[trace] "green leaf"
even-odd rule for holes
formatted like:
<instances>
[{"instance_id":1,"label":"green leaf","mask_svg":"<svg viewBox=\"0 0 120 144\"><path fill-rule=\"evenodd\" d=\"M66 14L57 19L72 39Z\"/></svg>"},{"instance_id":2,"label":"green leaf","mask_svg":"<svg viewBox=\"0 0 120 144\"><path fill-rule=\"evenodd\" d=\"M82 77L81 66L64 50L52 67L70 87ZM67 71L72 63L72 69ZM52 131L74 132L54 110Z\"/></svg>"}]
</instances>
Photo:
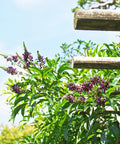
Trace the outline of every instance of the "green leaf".
<instances>
[{"instance_id":1,"label":"green leaf","mask_svg":"<svg viewBox=\"0 0 120 144\"><path fill-rule=\"evenodd\" d=\"M113 86L115 86L120 80L120 75L119 75L117 76L116 76L112 82Z\"/></svg>"},{"instance_id":2,"label":"green leaf","mask_svg":"<svg viewBox=\"0 0 120 144\"><path fill-rule=\"evenodd\" d=\"M63 105L64 105L69 101L66 100L64 100L61 102L56 106L55 113L58 113Z\"/></svg>"},{"instance_id":3,"label":"green leaf","mask_svg":"<svg viewBox=\"0 0 120 144\"><path fill-rule=\"evenodd\" d=\"M28 136L22 136L25 140L26 142L30 142L31 140L30 141L30 136L26 135Z\"/></svg>"},{"instance_id":4,"label":"green leaf","mask_svg":"<svg viewBox=\"0 0 120 144\"><path fill-rule=\"evenodd\" d=\"M74 50L81 55L84 56L84 54L78 49L72 49Z\"/></svg>"},{"instance_id":5,"label":"green leaf","mask_svg":"<svg viewBox=\"0 0 120 144\"><path fill-rule=\"evenodd\" d=\"M101 143L104 144L108 144L109 140L107 138L107 133L104 131L103 130L101 137Z\"/></svg>"},{"instance_id":6,"label":"green leaf","mask_svg":"<svg viewBox=\"0 0 120 144\"><path fill-rule=\"evenodd\" d=\"M63 110L69 107L70 106L70 102L69 102L66 100L67 101L63 106L62 108Z\"/></svg>"},{"instance_id":7,"label":"green leaf","mask_svg":"<svg viewBox=\"0 0 120 144\"><path fill-rule=\"evenodd\" d=\"M30 100L30 105L33 99L34 101L35 99L35 97L39 94L36 94L32 95L32 96ZM37 96L37 98L38 98L38 97Z\"/></svg>"},{"instance_id":8,"label":"green leaf","mask_svg":"<svg viewBox=\"0 0 120 144\"><path fill-rule=\"evenodd\" d=\"M24 105L21 110L21 113L24 118L25 109L25 106L27 105Z\"/></svg>"},{"instance_id":9,"label":"green leaf","mask_svg":"<svg viewBox=\"0 0 120 144\"><path fill-rule=\"evenodd\" d=\"M37 73L38 75L39 73L39 77L42 77L42 73L43 74L41 69L36 67L30 67L30 70Z\"/></svg>"},{"instance_id":10,"label":"green leaf","mask_svg":"<svg viewBox=\"0 0 120 144\"><path fill-rule=\"evenodd\" d=\"M48 65L48 66L52 67L52 63L51 62L48 58L47 56L46 59L45 59Z\"/></svg>"},{"instance_id":11,"label":"green leaf","mask_svg":"<svg viewBox=\"0 0 120 144\"><path fill-rule=\"evenodd\" d=\"M119 87L120 86L115 86L113 87L112 87L107 90L106 91L107 97L109 97L111 93L115 91L115 89Z\"/></svg>"},{"instance_id":12,"label":"green leaf","mask_svg":"<svg viewBox=\"0 0 120 144\"><path fill-rule=\"evenodd\" d=\"M105 57L106 52L104 50L102 53L102 57Z\"/></svg>"},{"instance_id":13,"label":"green leaf","mask_svg":"<svg viewBox=\"0 0 120 144\"><path fill-rule=\"evenodd\" d=\"M30 100L30 105L32 101L42 97L45 97L47 95L44 93L40 93L38 94L39 93L32 95L31 99Z\"/></svg>"},{"instance_id":14,"label":"green leaf","mask_svg":"<svg viewBox=\"0 0 120 144\"><path fill-rule=\"evenodd\" d=\"M46 98L49 100L49 101L52 106L54 103L53 99L49 97Z\"/></svg>"},{"instance_id":15,"label":"green leaf","mask_svg":"<svg viewBox=\"0 0 120 144\"><path fill-rule=\"evenodd\" d=\"M120 135L120 129L114 124L112 124L111 129L112 132L116 139L117 141L119 139Z\"/></svg>"},{"instance_id":16,"label":"green leaf","mask_svg":"<svg viewBox=\"0 0 120 144\"><path fill-rule=\"evenodd\" d=\"M9 78L8 77L8 81L12 84L14 84L13 80Z\"/></svg>"},{"instance_id":17,"label":"green leaf","mask_svg":"<svg viewBox=\"0 0 120 144\"><path fill-rule=\"evenodd\" d=\"M36 103L38 104L49 100L46 99L41 99Z\"/></svg>"},{"instance_id":18,"label":"green leaf","mask_svg":"<svg viewBox=\"0 0 120 144\"><path fill-rule=\"evenodd\" d=\"M94 50L92 54L92 55L94 58L97 54L99 46L99 43Z\"/></svg>"},{"instance_id":19,"label":"green leaf","mask_svg":"<svg viewBox=\"0 0 120 144\"><path fill-rule=\"evenodd\" d=\"M98 51L98 56L101 57L102 57L101 51Z\"/></svg>"},{"instance_id":20,"label":"green leaf","mask_svg":"<svg viewBox=\"0 0 120 144\"><path fill-rule=\"evenodd\" d=\"M64 71L62 75L63 78L63 76L66 77L66 76L70 77L70 76L69 72L65 71Z\"/></svg>"},{"instance_id":21,"label":"green leaf","mask_svg":"<svg viewBox=\"0 0 120 144\"><path fill-rule=\"evenodd\" d=\"M48 73L47 75L51 80L55 80L56 78L54 74L52 73Z\"/></svg>"},{"instance_id":22,"label":"green leaf","mask_svg":"<svg viewBox=\"0 0 120 144\"><path fill-rule=\"evenodd\" d=\"M58 57L56 61L58 63L60 61L60 57Z\"/></svg>"},{"instance_id":23,"label":"green leaf","mask_svg":"<svg viewBox=\"0 0 120 144\"><path fill-rule=\"evenodd\" d=\"M60 128L61 127L66 119L67 118L67 114L66 112L60 121L59 124Z\"/></svg>"},{"instance_id":24,"label":"green leaf","mask_svg":"<svg viewBox=\"0 0 120 144\"><path fill-rule=\"evenodd\" d=\"M40 77L40 74L32 74L31 76L31 80L32 79L36 77Z\"/></svg>"},{"instance_id":25,"label":"green leaf","mask_svg":"<svg viewBox=\"0 0 120 144\"><path fill-rule=\"evenodd\" d=\"M53 68L49 67L44 67L43 71L43 75L44 77L48 75L47 74L53 70Z\"/></svg>"},{"instance_id":26,"label":"green leaf","mask_svg":"<svg viewBox=\"0 0 120 144\"><path fill-rule=\"evenodd\" d=\"M68 128L67 126L64 132L64 137L67 142L68 136Z\"/></svg>"},{"instance_id":27,"label":"green leaf","mask_svg":"<svg viewBox=\"0 0 120 144\"><path fill-rule=\"evenodd\" d=\"M87 137L87 140L91 139L95 134L91 134L91 135Z\"/></svg>"},{"instance_id":28,"label":"green leaf","mask_svg":"<svg viewBox=\"0 0 120 144\"><path fill-rule=\"evenodd\" d=\"M31 105L30 112L30 116L32 116L32 113L37 103L35 102Z\"/></svg>"},{"instance_id":29,"label":"green leaf","mask_svg":"<svg viewBox=\"0 0 120 144\"><path fill-rule=\"evenodd\" d=\"M13 118L14 120L15 118L18 113L26 104L27 103L24 103L20 105L15 108L12 114Z\"/></svg>"},{"instance_id":30,"label":"green leaf","mask_svg":"<svg viewBox=\"0 0 120 144\"><path fill-rule=\"evenodd\" d=\"M58 74L61 74L63 71L68 70L72 70L72 68L71 68L66 64L64 64L60 66L58 70Z\"/></svg>"},{"instance_id":31,"label":"green leaf","mask_svg":"<svg viewBox=\"0 0 120 144\"><path fill-rule=\"evenodd\" d=\"M23 96L25 97L19 97L15 100L14 105L15 106L20 102L27 99L27 96Z\"/></svg>"},{"instance_id":32,"label":"green leaf","mask_svg":"<svg viewBox=\"0 0 120 144\"><path fill-rule=\"evenodd\" d=\"M117 111L117 108L114 100L113 99L109 99L111 107L116 111Z\"/></svg>"}]
</instances>

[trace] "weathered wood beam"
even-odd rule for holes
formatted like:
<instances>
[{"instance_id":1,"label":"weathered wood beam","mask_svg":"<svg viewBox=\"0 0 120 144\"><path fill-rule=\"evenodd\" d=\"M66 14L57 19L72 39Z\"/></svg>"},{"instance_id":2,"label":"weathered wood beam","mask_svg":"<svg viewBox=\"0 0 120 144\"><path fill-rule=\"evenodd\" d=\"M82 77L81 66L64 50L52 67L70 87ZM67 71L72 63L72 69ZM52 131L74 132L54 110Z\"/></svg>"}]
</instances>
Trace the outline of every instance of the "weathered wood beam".
<instances>
[{"instance_id":1,"label":"weathered wood beam","mask_svg":"<svg viewBox=\"0 0 120 144\"><path fill-rule=\"evenodd\" d=\"M77 9L75 10L74 19L74 28L77 30L97 30L114 31L120 31L120 10L111 10L95 9Z\"/></svg>"},{"instance_id":2,"label":"weathered wood beam","mask_svg":"<svg viewBox=\"0 0 120 144\"><path fill-rule=\"evenodd\" d=\"M73 57L72 62L72 66L73 68L77 68L92 69L120 69L120 57Z\"/></svg>"}]
</instances>

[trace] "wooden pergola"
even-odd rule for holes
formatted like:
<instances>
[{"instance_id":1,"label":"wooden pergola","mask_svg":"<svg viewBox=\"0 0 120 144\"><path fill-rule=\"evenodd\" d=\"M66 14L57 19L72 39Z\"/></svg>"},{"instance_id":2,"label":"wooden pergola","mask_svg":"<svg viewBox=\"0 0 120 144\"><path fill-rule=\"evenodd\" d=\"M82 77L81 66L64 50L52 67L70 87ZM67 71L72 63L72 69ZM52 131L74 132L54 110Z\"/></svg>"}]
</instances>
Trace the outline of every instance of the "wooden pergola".
<instances>
[{"instance_id":1,"label":"wooden pergola","mask_svg":"<svg viewBox=\"0 0 120 144\"><path fill-rule=\"evenodd\" d=\"M73 57L72 62L72 67L75 68L79 68L94 69L120 69L120 58L118 57Z\"/></svg>"},{"instance_id":2,"label":"wooden pergola","mask_svg":"<svg viewBox=\"0 0 120 144\"><path fill-rule=\"evenodd\" d=\"M94 9L77 9L75 10L74 19L74 26L75 30L96 30L113 31L120 31L120 10L112 10ZM97 69L120 69L120 57L73 57L72 62L72 67L75 68L80 68Z\"/></svg>"},{"instance_id":3,"label":"wooden pergola","mask_svg":"<svg viewBox=\"0 0 120 144\"><path fill-rule=\"evenodd\" d=\"M108 10L104 9L106 10L100 9L77 9L75 10L74 19L74 28L77 30L96 30L113 31L120 31L120 10Z\"/></svg>"}]
</instances>

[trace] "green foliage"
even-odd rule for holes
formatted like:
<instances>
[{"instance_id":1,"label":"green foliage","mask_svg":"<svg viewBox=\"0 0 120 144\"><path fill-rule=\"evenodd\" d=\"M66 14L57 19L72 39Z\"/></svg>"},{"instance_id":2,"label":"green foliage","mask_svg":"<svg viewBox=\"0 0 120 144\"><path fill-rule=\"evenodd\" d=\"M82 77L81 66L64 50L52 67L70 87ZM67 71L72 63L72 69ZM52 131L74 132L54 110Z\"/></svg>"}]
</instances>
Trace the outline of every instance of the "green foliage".
<instances>
[{"instance_id":1,"label":"green foliage","mask_svg":"<svg viewBox=\"0 0 120 144\"><path fill-rule=\"evenodd\" d=\"M95 144L103 143L107 144L111 143L115 143L119 140L120 134L119 123L120 97L120 92L115 89L119 89L120 77L120 70L110 70L102 69L104 70L88 69L72 69L70 65L71 60L73 56L81 56L96 57L94 56L103 57L119 57L120 53L120 44L118 43L106 44L106 43L101 46L97 45L90 41L88 42L78 40L71 45L63 44L61 47L63 51L62 55L57 54L55 59L50 60L49 58L45 58L46 64L41 68L36 61L34 64L32 64L26 69L27 73L25 73L21 76L21 80L14 80L8 79L7 86L8 87L4 94L11 94L7 100L9 105L11 105L12 114L10 118L14 120L17 114L21 112L23 118L22 122L27 122L32 118L38 122L35 129L35 133L30 136L24 136L22 140L17 143L24 143L57 144L61 143L70 144L68 143L77 144L84 144L82 143ZM89 87L89 83L91 78L95 78L100 76L100 81L98 85L97 83L88 91L79 91L71 90L69 86L74 82L79 90L84 85ZM102 84L102 79L105 80L105 84L109 79L109 86L105 91L100 88ZM111 111L106 110L107 106L114 110ZM107 102L103 102L104 99Z\"/></svg>"}]
</instances>

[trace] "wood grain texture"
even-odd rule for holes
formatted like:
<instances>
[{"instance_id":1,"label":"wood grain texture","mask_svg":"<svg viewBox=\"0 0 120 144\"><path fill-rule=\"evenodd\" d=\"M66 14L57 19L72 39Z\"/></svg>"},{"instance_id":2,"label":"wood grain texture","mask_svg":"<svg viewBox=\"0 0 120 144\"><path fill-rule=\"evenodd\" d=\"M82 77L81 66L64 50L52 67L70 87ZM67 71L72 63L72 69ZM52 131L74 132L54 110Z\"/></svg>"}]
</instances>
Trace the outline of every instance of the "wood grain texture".
<instances>
[{"instance_id":1,"label":"wood grain texture","mask_svg":"<svg viewBox=\"0 0 120 144\"><path fill-rule=\"evenodd\" d=\"M92 69L120 69L120 57L73 57L72 62L72 68L77 68Z\"/></svg>"},{"instance_id":2,"label":"wood grain texture","mask_svg":"<svg viewBox=\"0 0 120 144\"><path fill-rule=\"evenodd\" d=\"M76 9L74 15L74 28L77 30L97 30L114 31L120 31L120 10L111 10L95 9Z\"/></svg>"}]
</instances>

